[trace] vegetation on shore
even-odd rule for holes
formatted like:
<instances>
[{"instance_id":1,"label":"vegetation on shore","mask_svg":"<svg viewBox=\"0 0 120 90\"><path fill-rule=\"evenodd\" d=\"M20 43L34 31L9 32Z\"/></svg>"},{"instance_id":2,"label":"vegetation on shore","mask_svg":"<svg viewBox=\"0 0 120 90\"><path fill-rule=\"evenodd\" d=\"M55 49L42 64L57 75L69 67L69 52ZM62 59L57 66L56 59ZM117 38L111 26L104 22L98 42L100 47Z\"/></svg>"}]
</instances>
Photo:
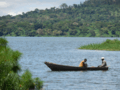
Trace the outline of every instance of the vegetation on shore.
<instances>
[{"instance_id":1,"label":"vegetation on shore","mask_svg":"<svg viewBox=\"0 0 120 90\"><path fill-rule=\"evenodd\" d=\"M101 50L114 51L120 51L120 41L117 39L112 40L108 39L106 41L100 44L91 44L83 46L82 46L78 49L82 49L93 50Z\"/></svg>"},{"instance_id":2,"label":"vegetation on shore","mask_svg":"<svg viewBox=\"0 0 120 90\"><path fill-rule=\"evenodd\" d=\"M69 36L88 37L120 37L120 0L87 0L83 3L78 4L74 4L71 6L69 6L65 3L61 4L59 8L53 7L52 7L49 9L41 10L36 8L34 11L30 11L26 13L23 12L22 15L11 16L9 15L0 17L0 36Z\"/></svg>"},{"instance_id":3,"label":"vegetation on shore","mask_svg":"<svg viewBox=\"0 0 120 90\"><path fill-rule=\"evenodd\" d=\"M21 76L20 75L19 77L18 72L22 71L21 70L20 66L18 62L18 60L22 54L18 51L14 51L7 45L8 41L4 38L0 38L0 90L24 90L35 89L36 87L36 90L40 90L41 87L42 89L43 82L38 78L34 78L33 80L32 75L27 69Z\"/></svg>"}]
</instances>

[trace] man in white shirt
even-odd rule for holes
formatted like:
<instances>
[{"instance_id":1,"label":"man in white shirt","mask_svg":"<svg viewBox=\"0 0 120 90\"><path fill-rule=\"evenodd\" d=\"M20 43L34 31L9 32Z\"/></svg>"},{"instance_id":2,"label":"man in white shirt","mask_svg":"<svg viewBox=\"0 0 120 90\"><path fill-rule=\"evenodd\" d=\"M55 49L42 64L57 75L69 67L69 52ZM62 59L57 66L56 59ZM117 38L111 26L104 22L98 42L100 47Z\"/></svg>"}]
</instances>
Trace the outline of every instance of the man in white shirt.
<instances>
[{"instance_id":1,"label":"man in white shirt","mask_svg":"<svg viewBox=\"0 0 120 90\"><path fill-rule=\"evenodd\" d=\"M107 65L106 60L105 62L104 57L101 58L102 62L102 65L97 66L99 67L106 67Z\"/></svg>"}]
</instances>

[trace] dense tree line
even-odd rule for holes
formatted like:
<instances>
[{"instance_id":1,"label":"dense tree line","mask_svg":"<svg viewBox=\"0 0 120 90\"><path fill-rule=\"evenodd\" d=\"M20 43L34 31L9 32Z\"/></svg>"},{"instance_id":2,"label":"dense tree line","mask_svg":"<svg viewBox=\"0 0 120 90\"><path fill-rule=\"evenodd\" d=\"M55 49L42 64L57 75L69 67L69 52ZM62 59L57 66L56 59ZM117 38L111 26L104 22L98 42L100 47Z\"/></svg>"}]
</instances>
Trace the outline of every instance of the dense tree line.
<instances>
[{"instance_id":1,"label":"dense tree line","mask_svg":"<svg viewBox=\"0 0 120 90\"><path fill-rule=\"evenodd\" d=\"M83 3L78 4L74 4L71 6L69 6L65 3L64 2L61 6L60 4L60 8L52 7L50 9L40 10L36 8L34 11L30 11L21 15L11 16L9 15L0 17L0 36L4 36L2 35L9 36L69 36L94 37L111 37L109 36L115 37L119 37L120 35L120 0L88 0Z\"/></svg>"}]
</instances>

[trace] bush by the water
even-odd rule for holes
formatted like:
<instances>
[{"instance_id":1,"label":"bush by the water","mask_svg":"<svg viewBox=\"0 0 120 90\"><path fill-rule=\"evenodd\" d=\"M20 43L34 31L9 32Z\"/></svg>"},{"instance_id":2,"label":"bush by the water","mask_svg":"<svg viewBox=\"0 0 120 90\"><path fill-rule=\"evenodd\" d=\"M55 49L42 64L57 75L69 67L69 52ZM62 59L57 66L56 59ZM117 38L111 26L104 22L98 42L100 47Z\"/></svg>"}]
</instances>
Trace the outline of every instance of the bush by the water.
<instances>
[{"instance_id":1,"label":"bush by the water","mask_svg":"<svg viewBox=\"0 0 120 90\"><path fill-rule=\"evenodd\" d=\"M78 49L83 49L96 50L103 50L116 51L120 51L120 41L117 39L112 40L108 39L106 41L100 44L91 44L83 46L82 46Z\"/></svg>"},{"instance_id":2,"label":"bush by the water","mask_svg":"<svg viewBox=\"0 0 120 90\"><path fill-rule=\"evenodd\" d=\"M27 69L21 76L18 75L18 71L21 71L20 65L19 65L18 61L20 57L23 54L18 51L14 51L9 47L7 45L8 41L4 38L0 38L0 90L25 90L34 89L38 90L38 89L42 88L43 82L38 78L34 78L33 80L32 75Z\"/></svg>"}]
</instances>

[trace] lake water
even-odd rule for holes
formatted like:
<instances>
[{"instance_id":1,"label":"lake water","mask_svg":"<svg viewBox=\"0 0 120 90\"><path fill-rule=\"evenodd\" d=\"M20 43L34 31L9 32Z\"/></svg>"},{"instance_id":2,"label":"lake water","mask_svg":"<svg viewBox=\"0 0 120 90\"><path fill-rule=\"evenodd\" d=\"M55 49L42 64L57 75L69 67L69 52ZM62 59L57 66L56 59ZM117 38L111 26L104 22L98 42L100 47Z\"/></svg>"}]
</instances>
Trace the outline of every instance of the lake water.
<instances>
[{"instance_id":1,"label":"lake water","mask_svg":"<svg viewBox=\"0 0 120 90\"><path fill-rule=\"evenodd\" d=\"M34 77L39 77L40 79L44 81L44 90L120 90L120 51L112 51L92 50L79 50L78 48L83 45L86 45L92 43L100 43L106 40L107 39L117 39L115 38L105 38L79 37L6 37L9 42L9 46L14 50L18 50L23 54L19 62L24 72L27 69L29 69ZM81 60L82 60L87 57L87 62L88 66L97 66L101 64L101 57L105 57L105 59L107 62L108 66L110 66L108 71L58 71L51 71L44 63L45 61L59 64L75 66L78 66ZM120 41L120 38L116 38L119 39Z\"/></svg>"}]
</instances>

